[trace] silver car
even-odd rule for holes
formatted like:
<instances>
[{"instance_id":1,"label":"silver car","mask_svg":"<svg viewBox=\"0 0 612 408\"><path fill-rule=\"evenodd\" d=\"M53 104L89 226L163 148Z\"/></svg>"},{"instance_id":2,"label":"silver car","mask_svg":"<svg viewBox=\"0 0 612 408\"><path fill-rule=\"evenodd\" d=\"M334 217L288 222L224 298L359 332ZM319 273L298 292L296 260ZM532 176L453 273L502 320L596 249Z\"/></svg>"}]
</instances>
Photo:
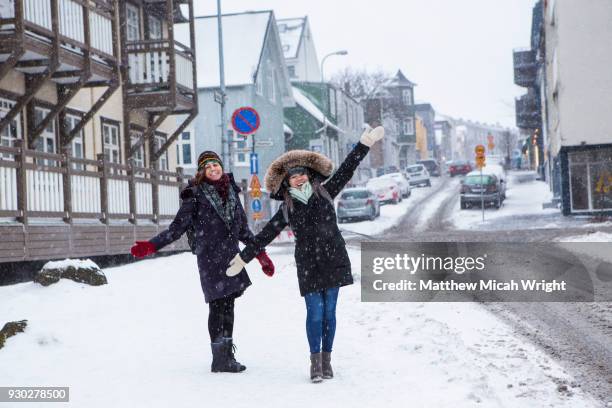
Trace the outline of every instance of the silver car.
<instances>
[{"instance_id":1,"label":"silver car","mask_svg":"<svg viewBox=\"0 0 612 408\"><path fill-rule=\"evenodd\" d=\"M363 187L356 188L351 188L343 190L338 201L337 208L337 217L339 224L349 219L366 219L373 220L380 215L380 206L379 201L375 194Z\"/></svg>"}]
</instances>

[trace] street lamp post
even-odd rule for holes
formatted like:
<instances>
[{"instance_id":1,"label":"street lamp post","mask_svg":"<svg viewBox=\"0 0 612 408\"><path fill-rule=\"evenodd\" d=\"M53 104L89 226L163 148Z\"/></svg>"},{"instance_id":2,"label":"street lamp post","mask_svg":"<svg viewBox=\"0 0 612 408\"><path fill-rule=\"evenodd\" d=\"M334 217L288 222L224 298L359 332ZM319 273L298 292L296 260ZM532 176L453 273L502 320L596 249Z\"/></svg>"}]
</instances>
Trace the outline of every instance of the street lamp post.
<instances>
[{"instance_id":1,"label":"street lamp post","mask_svg":"<svg viewBox=\"0 0 612 408\"><path fill-rule=\"evenodd\" d=\"M324 64L327 58L334 55L339 55L343 56L348 54L348 50L339 50L334 52L333 52L326 55L322 58L321 63L321 98L323 99L325 96L325 91L324 70ZM327 125L326 122L325 118L323 118L323 125L324 123L323 129L325 129ZM325 131L323 137L327 136ZM331 106L329 106L329 109L331 113ZM329 103L329 96L328 98L328 105ZM331 145L330 148L331 150Z\"/></svg>"},{"instance_id":2,"label":"street lamp post","mask_svg":"<svg viewBox=\"0 0 612 408\"><path fill-rule=\"evenodd\" d=\"M327 58L334 55L341 55L343 56L348 54L348 50L340 50L328 54L324 56L321 62L321 83L324 84L324 64Z\"/></svg>"}]
</instances>

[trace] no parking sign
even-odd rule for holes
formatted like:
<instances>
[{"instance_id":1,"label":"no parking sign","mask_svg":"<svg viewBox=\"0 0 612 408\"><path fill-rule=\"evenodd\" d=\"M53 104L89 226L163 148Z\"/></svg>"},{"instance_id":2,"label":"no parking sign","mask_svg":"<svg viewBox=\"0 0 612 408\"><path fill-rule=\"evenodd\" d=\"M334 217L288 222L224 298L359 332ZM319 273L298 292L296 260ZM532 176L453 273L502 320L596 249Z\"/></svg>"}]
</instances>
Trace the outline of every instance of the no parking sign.
<instances>
[{"instance_id":1,"label":"no parking sign","mask_svg":"<svg viewBox=\"0 0 612 408\"><path fill-rule=\"evenodd\" d=\"M260 118L256 110L250 107L242 107L235 110L232 115L231 121L233 128L236 132L240 134L247 135L255 133L258 129L260 125Z\"/></svg>"}]
</instances>

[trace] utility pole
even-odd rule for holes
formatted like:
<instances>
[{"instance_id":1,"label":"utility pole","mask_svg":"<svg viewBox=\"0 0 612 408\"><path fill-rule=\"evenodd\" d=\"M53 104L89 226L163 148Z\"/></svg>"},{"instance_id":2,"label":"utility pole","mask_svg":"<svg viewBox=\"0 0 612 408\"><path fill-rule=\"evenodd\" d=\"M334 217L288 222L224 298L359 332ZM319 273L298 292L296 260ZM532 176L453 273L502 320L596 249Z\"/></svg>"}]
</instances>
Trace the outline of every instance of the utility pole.
<instances>
[{"instance_id":1,"label":"utility pole","mask_svg":"<svg viewBox=\"0 0 612 408\"><path fill-rule=\"evenodd\" d=\"M220 103L221 111L221 124L220 124L222 136L222 161L227 168L223 170L226 172L232 172L233 166L231 152L231 141L228 140L227 130L226 97L224 66L223 38L222 29L221 0L217 0L218 37L219 61L220 90L221 94L221 99Z\"/></svg>"}]
</instances>

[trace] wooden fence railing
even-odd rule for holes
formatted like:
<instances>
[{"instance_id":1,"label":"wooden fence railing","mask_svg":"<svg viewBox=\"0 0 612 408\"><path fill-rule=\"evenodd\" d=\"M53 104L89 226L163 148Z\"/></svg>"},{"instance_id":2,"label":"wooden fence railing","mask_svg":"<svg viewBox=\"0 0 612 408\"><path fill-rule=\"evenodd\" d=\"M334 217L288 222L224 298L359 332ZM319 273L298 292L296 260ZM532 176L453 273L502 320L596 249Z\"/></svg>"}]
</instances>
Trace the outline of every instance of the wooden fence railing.
<instances>
[{"instance_id":1,"label":"wooden fence railing","mask_svg":"<svg viewBox=\"0 0 612 408\"><path fill-rule=\"evenodd\" d=\"M178 210L180 203L179 193L187 178L179 167L177 172L160 171L148 168L135 167L131 162L126 165L108 162L106 157L101 154L97 156L97 160L74 158L67 154L52 154L22 148L22 140L17 140L14 147L0 147L0 217L13 217L23 223L28 223L28 218L60 218L69 223L78 218L97 219L106 224L112 219L123 219L135 223L140 219L147 219L157 223L163 219L171 219Z\"/></svg>"}]
</instances>

